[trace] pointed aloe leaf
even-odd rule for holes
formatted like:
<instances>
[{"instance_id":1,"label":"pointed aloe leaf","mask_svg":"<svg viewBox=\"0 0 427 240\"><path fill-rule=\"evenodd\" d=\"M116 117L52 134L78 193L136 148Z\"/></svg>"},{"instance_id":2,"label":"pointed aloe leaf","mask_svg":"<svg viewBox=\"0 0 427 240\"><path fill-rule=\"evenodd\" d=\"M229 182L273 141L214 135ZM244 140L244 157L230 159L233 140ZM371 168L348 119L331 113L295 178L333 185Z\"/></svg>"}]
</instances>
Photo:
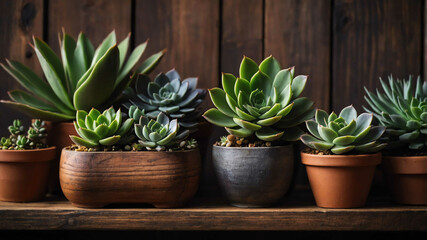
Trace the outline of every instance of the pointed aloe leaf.
<instances>
[{"instance_id":1,"label":"pointed aloe leaf","mask_svg":"<svg viewBox=\"0 0 427 240\"><path fill-rule=\"evenodd\" d=\"M129 48L130 38L131 35L130 32L124 40L122 40L118 46L120 54L120 62L119 69L121 70L123 65L125 61L126 56Z\"/></svg>"},{"instance_id":2,"label":"pointed aloe leaf","mask_svg":"<svg viewBox=\"0 0 427 240\"><path fill-rule=\"evenodd\" d=\"M99 140L99 143L105 146L110 146L115 144L120 140L121 136L117 135L113 136Z\"/></svg>"},{"instance_id":3,"label":"pointed aloe leaf","mask_svg":"<svg viewBox=\"0 0 427 240\"><path fill-rule=\"evenodd\" d=\"M251 92L257 89L261 90L265 95L266 96L270 96L271 89L272 85L272 81L269 76L260 71L257 71L250 80L250 90Z\"/></svg>"},{"instance_id":4,"label":"pointed aloe leaf","mask_svg":"<svg viewBox=\"0 0 427 240\"><path fill-rule=\"evenodd\" d=\"M281 69L280 65L276 59L270 55L270 56L265 59L260 63L259 68L261 72L265 74L273 81L275 77L280 70ZM266 94L268 94L267 92ZM270 84L271 86L271 83Z\"/></svg>"},{"instance_id":5,"label":"pointed aloe leaf","mask_svg":"<svg viewBox=\"0 0 427 240\"><path fill-rule=\"evenodd\" d=\"M348 125L340 129L338 132L341 136L348 135L352 135L356 129L357 123L356 125L356 120L352 120ZM337 145L341 145L343 144L339 144Z\"/></svg>"},{"instance_id":6,"label":"pointed aloe leaf","mask_svg":"<svg viewBox=\"0 0 427 240\"><path fill-rule=\"evenodd\" d=\"M237 78L236 81L234 88L234 92L236 96L238 96L240 91L248 95L251 93L251 90L249 81L241 78Z\"/></svg>"},{"instance_id":7,"label":"pointed aloe leaf","mask_svg":"<svg viewBox=\"0 0 427 240\"><path fill-rule=\"evenodd\" d=\"M292 82L292 97L295 98L296 98L301 94L305 87L308 76L304 75L300 75L295 77Z\"/></svg>"},{"instance_id":8,"label":"pointed aloe leaf","mask_svg":"<svg viewBox=\"0 0 427 240\"><path fill-rule=\"evenodd\" d=\"M158 64L166 52L166 49L163 50L152 55L143 62L138 68L136 72L142 74L149 74Z\"/></svg>"},{"instance_id":9,"label":"pointed aloe leaf","mask_svg":"<svg viewBox=\"0 0 427 240\"><path fill-rule=\"evenodd\" d=\"M118 73L119 57L119 52L117 46L112 46L106 53L95 65L92 72L85 82L77 89L74 95L74 105L78 110L82 109L87 110L93 107L97 107L104 103L111 95L114 90L114 86L116 77ZM93 94L96 92L98 94Z\"/></svg>"},{"instance_id":10,"label":"pointed aloe leaf","mask_svg":"<svg viewBox=\"0 0 427 240\"><path fill-rule=\"evenodd\" d=\"M215 125L222 127L234 127L238 125L232 120L234 119L224 114L218 110L214 108L211 108L204 113L203 116L207 121Z\"/></svg>"},{"instance_id":11,"label":"pointed aloe leaf","mask_svg":"<svg viewBox=\"0 0 427 240\"><path fill-rule=\"evenodd\" d=\"M209 89L209 93L212 101L216 108L224 114L232 118L235 117L237 117L237 115L229 106L226 100L226 94L222 89L216 88L212 88L214 89Z\"/></svg>"},{"instance_id":12,"label":"pointed aloe leaf","mask_svg":"<svg viewBox=\"0 0 427 240\"><path fill-rule=\"evenodd\" d=\"M328 142L333 142L334 139L338 137L338 134L334 131L326 127L319 125L318 128L319 136L320 134L321 138Z\"/></svg>"},{"instance_id":13,"label":"pointed aloe leaf","mask_svg":"<svg viewBox=\"0 0 427 240\"><path fill-rule=\"evenodd\" d=\"M260 116L259 115L259 119L264 119L272 117L276 115L281 109L281 105L278 103L274 105L273 105L270 110Z\"/></svg>"},{"instance_id":14,"label":"pointed aloe leaf","mask_svg":"<svg viewBox=\"0 0 427 240\"><path fill-rule=\"evenodd\" d=\"M112 47L116 45L116 35L114 29L102 42L95 51L91 64L91 66L95 66L95 65ZM117 64L118 66L119 64L119 60Z\"/></svg>"},{"instance_id":15,"label":"pointed aloe leaf","mask_svg":"<svg viewBox=\"0 0 427 240\"><path fill-rule=\"evenodd\" d=\"M83 146L91 148L93 147L97 147L98 145L98 143L97 142L93 142L89 140L87 140L77 136L70 136L70 139L76 144L80 146Z\"/></svg>"},{"instance_id":16,"label":"pointed aloe leaf","mask_svg":"<svg viewBox=\"0 0 427 240\"><path fill-rule=\"evenodd\" d=\"M28 105L34 108L39 108L37 109L53 112L60 112L58 109L49 103L42 101L31 94L28 93L20 90L14 90L8 92L9 97L14 101L23 104Z\"/></svg>"},{"instance_id":17,"label":"pointed aloe leaf","mask_svg":"<svg viewBox=\"0 0 427 240\"><path fill-rule=\"evenodd\" d=\"M332 152L336 154L343 154L350 151L354 149L355 147L354 145L351 145L347 146L336 146L331 149Z\"/></svg>"},{"instance_id":18,"label":"pointed aloe leaf","mask_svg":"<svg viewBox=\"0 0 427 240\"><path fill-rule=\"evenodd\" d=\"M248 80L250 80L255 73L259 71L258 64L257 66L256 62L249 58L245 56L244 56L240 65L239 73L241 78Z\"/></svg>"},{"instance_id":19,"label":"pointed aloe leaf","mask_svg":"<svg viewBox=\"0 0 427 240\"><path fill-rule=\"evenodd\" d=\"M353 120L357 119L357 112L355 108L351 105L342 109L339 115L339 117L341 117L347 122L345 123L349 123Z\"/></svg>"},{"instance_id":20,"label":"pointed aloe leaf","mask_svg":"<svg viewBox=\"0 0 427 240\"><path fill-rule=\"evenodd\" d=\"M307 146L313 149L318 149L316 150L324 151L328 150L334 146L334 144L320 140L310 135L306 134L305 134L300 137L300 138L303 143Z\"/></svg>"},{"instance_id":21,"label":"pointed aloe leaf","mask_svg":"<svg viewBox=\"0 0 427 240\"><path fill-rule=\"evenodd\" d=\"M236 136L237 137L248 137L252 135L253 135L253 131L250 130L245 128L231 128L225 127L226 131L232 135Z\"/></svg>"},{"instance_id":22,"label":"pointed aloe leaf","mask_svg":"<svg viewBox=\"0 0 427 240\"><path fill-rule=\"evenodd\" d=\"M129 73L132 69L137 63L140 59L147 45L147 42L144 42L136 47L129 56L126 62L120 72L115 84L116 85L120 84L120 83Z\"/></svg>"},{"instance_id":23,"label":"pointed aloe leaf","mask_svg":"<svg viewBox=\"0 0 427 240\"><path fill-rule=\"evenodd\" d=\"M340 146L347 146L349 144L353 143L355 141L356 137L352 136L340 136L342 137L338 137L333 140L333 143Z\"/></svg>"},{"instance_id":24,"label":"pointed aloe leaf","mask_svg":"<svg viewBox=\"0 0 427 240\"><path fill-rule=\"evenodd\" d=\"M279 121L282 117L280 116L276 116L274 117L273 117L257 121L257 125L258 124L262 126L269 126L273 125Z\"/></svg>"},{"instance_id":25,"label":"pointed aloe leaf","mask_svg":"<svg viewBox=\"0 0 427 240\"><path fill-rule=\"evenodd\" d=\"M292 84L292 77L290 71L290 69L286 69L279 71L274 78L273 83L273 87L275 87L280 94L285 88L286 87Z\"/></svg>"},{"instance_id":26,"label":"pointed aloe leaf","mask_svg":"<svg viewBox=\"0 0 427 240\"><path fill-rule=\"evenodd\" d=\"M5 100L0 100L1 103L6 105L11 108L19 112L21 112L32 118L38 119L42 119L46 121L51 121L55 122L60 121L66 121L75 119L75 115L70 115L54 112L43 110L24 104L16 102Z\"/></svg>"},{"instance_id":27,"label":"pointed aloe leaf","mask_svg":"<svg viewBox=\"0 0 427 240\"><path fill-rule=\"evenodd\" d=\"M94 47L88 38L82 33L80 33L78 37L77 43L74 55L74 59L76 63L81 64L82 64L83 68L86 70L90 68L91 61L93 57L94 53Z\"/></svg>"},{"instance_id":28,"label":"pointed aloe leaf","mask_svg":"<svg viewBox=\"0 0 427 240\"><path fill-rule=\"evenodd\" d=\"M256 131L262 128L262 126L237 118L233 118L233 121L238 125L243 128L253 131Z\"/></svg>"},{"instance_id":29,"label":"pointed aloe leaf","mask_svg":"<svg viewBox=\"0 0 427 240\"><path fill-rule=\"evenodd\" d=\"M317 129L318 129L318 123L316 121L312 120L308 120L307 122L306 120L306 126L309 132L314 136L319 139L321 139L321 137Z\"/></svg>"},{"instance_id":30,"label":"pointed aloe leaf","mask_svg":"<svg viewBox=\"0 0 427 240\"><path fill-rule=\"evenodd\" d=\"M236 78L234 75L226 73L223 73L222 76L222 86L225 92L231 97L235 100L237 100L237 96L234 91L234 87L236 82Z\"/></svg>"},{"instance_id":31,"label":"pointed aloe leaf","mask_svg":"<svg viewBox=\"0 0 427 240\"><path fill-rule=\"evenodd\" d=\"M76 84L81 76L85 71L85 69L80 69L80 65L75 64L74 57L75 47L76 49L76 43L74 39L70 36L69 35L64 33L63 36L61 43L60 41L62 64L63 62L63 69L65 73L66 78L65 85L70 93L74 92Z\"/></svg>"},{"instance_id":32,"label":"pointed aloe leaf","mask_svg":"<svg viewBox=\"0 0 427 240\"><path fill-rule=\"evenodd\" d=\"M255 134L260 140L267 141L274 141L279 139L283 136L284 132L282 131L277 131L269 127L263 127L263 128L255 132Z\"/></svg>"},{"instance_id":33,"label":"pointed aloe leaf","mask_svg":"<svg viewBox=\"0 0 427 240\"><path fill-rule=\"evenodd\" d=\"M37 56L46 78L53 91L56 95L68 108L73 109L73 104L72 106L71 100L66 88L66 83L65 74L63 69L62 64L59 58L47 44L38 38L34 38L34 48Z\"/></svg>"}]
</instances>

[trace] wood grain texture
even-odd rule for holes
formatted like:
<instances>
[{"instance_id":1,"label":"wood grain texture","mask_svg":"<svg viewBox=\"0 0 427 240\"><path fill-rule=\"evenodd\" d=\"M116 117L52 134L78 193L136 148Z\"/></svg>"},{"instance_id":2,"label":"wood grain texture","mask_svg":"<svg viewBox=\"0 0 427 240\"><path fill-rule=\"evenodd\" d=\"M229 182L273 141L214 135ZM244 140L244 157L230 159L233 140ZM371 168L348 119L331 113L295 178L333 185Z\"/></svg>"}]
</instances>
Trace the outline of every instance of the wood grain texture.
<instances>
[{"instance_id":1,"label":"wood grain texture","mask_svg":"<svg viewBox=\"0 0 427 240\"><path fill-rule=\"evenodd\" d=\"M330 38L331 4L331 0L286 0L282 1L270 0L265 0L265 15L264 58L272 54L281 64L283 68L294 66L296 75L309 75L307 85L302 95L309 97L315 101L315 106L324 109L329 109L330 62Z\"/></svg>"},{"instance_id":2,"label":"wood grain texture","mask_svg":"<svg viewBox=\"0 0 427 240\"><path fill-rule=\"evenodd\" d=\"M221 19L222 23L221 48L221 72L231 73L238 77L240 63L244 54L258 63L262 62L263 56L263 0L234 0L232 1L223 1Z\"/></svg>"},{"instance_id":3,"label":"wood grain texture","mask_svg":"<svg viewBox=\"0 0 427 240\"><path fill-rule=\"evenodd\" d=\"M422 20L423 3L419 0L410 1L400 0L391 1L387 0L372 1L368 0L334 0L333 13L333 81L332 85L333 109L339 112L343 107L353 104L360 112L362 105L366 104L363 98L364 94L363 85L372 91L379 86L379 77L385 79L392 73L394 77L407 78L411 74L416 76L421 73L422 45Z\"/></svg>"},{"instance_id":4,"label":"wood grain texture","mask_svg":"<svg viewBox=\"0 0 427 240\"><path fill-rule=\"evenodd\" d=\"M61 188L65 196L74 205L82 207L95 208L103 207L113 203L148 203L160 208L182 207L194 196L198 189L201 169L200 153L198 149L186 151L168 152L147 151L139 152L80 152L64 149L62 152L59 172Z\"/></svg>"},{"instance_id":5,"label":"wood grain texture","mask_svg":"<svg viewBox=\"0 0 427 240\"><path fill-rule=\"evenodd\" d=\"M81 31L85 33L88 38L92 41L95 47L112 31L116 30L117 41L124 39L131 31L131 0L84 0L80 1L58 0L53 1L49 1L49 9L48 22L49 20L48 40L51 47L59 54L58 33L62 32L62 27L69 34L76 39L78 35Z\"/></svg>"},{"instance_id":6,"label":"wood grain texture","mask_svg":"<svg viewBox=\"0 0 427 240\"><path fill-rule=\"evenodd\" d=\"M21 62L35 71L40 76L42 76L42 72L34 52L28 43L32 41L32 35L43 37L43 0L4 0L0 2L0 29L1 33L0 42L0 61L5 64L5 58ZM0 68L0 99L9 99L7 91L14 89L23 89L6 71ZM5 126L10 125L15 118L21 118L29 121L29 118L19 113L11 111L5 105L0 105L0 112L9 114L3 114L0 120L0 136L4 136L8 133Z\"/></svg>"},{"instance_id":7,"label":"wood grain texture","mask_svg":"<svg viewBox=\"0 0 427 240\"><path fill-rule=\"evenodd\" d=\"M23 204L0 202L0 230L139 230L258 230L266 231L270 230L313 231L395 231L427 231L427 208L423 206L411 206L397 205L380 201L370 201L365 208L351 209L328 209L315 207L310 192L306 191L299 191L277 206L270 208L259 208L249 209L232 207L217 199L196 199L189 204L187 208L173 209L158 209L143 205L117 205L104 209L83 209L72 206L68 201L56 200Z\"/></svg>"}]
</instances>

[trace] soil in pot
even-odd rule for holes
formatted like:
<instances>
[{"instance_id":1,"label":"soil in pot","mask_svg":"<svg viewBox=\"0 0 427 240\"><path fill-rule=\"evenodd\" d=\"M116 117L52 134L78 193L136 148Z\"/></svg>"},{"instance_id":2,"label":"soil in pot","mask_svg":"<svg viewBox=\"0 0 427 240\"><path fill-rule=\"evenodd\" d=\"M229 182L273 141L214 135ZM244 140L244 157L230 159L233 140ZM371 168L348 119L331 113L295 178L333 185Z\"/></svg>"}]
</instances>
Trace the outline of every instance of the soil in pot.
<instances>
[{"instance_id":1,"label":"soil in pot","mask_svg":"<svg viewBox=\"0 0 427 240\"><path fill-rule=\"evenodd\" d=\"M25 202L38 201L43 199L47 191L49 171L51 163L55 159L56 151L56 147L49 147L51 148L28 150L0 150L0 201Z\"/></svg>"},{"instance_id":2,"label":"soil in pot","mask_svg":"<svg viewBox=\"0 0 427 240\"><path fill-rule=\"evenodd\" d=\"M381 161L381 153L358 155L326 155L310 154L301 152L301 162L305 165L310 184L317 206L327 208L355 208L364 206L369 192L376 167Z\"/></svg>"}]
</instances>

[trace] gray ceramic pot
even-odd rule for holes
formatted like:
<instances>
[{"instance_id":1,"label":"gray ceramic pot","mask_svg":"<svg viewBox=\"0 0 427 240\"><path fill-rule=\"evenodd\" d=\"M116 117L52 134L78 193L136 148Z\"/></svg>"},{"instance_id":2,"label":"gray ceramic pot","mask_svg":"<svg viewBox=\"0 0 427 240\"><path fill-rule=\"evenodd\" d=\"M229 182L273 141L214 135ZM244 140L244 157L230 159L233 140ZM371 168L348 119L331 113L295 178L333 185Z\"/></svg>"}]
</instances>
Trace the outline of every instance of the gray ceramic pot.
<instances>
[{"instance_id":1,"label":"gray ceramic pot","mask_svg":"<svg viewBox=\"0 0 427 240\"><path fill-rule=\"evenodd\" d=\"M243 147L227 147L213 146L213 163L219 184L230 204L239 207L265 207L276 203L279 199L285 195L290 185L294 169L294 157L292 144L287 146L267 147L257 147L253 148Z\"/></svg>"}]
</instances>

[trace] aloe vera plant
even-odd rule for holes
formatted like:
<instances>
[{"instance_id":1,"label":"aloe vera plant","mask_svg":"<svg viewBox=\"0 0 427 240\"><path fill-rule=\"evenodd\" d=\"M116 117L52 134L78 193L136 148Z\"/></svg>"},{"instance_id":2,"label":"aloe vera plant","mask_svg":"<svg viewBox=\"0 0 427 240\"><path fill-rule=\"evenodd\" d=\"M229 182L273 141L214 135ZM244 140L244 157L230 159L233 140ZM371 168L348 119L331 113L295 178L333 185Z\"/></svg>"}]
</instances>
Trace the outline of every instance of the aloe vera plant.
<instances>
[{"instance_id":1,"label":"aloe vera plant","mask_svg":"<svg viewBox=\"0 0 427 240\"><path fill-rule=\"evenodd\" d=\"M89 113L83 110L77 111L74 123L75 128L79 136L70 136L71 140L76 144L80 146L84 146L88 148L99 148L103 146L121 145L129 143L130 139L128 138L123 138L131 129L134 122L134 118L129 118L122 122L122 114L120 109L116 112L113 107L111 107L102 113L93 107Z\"/></svg>"},{"instance_id":2,"label":"aloe vera plant","mask_svg":"<svg viewBox=\"0 0 427 240\"><path fill-rule=\"evenodd\" d=\"M140 59L147 45L147 42L140 44L130 53L129 57L126 56L129 48L130 34L121 42L117 44L115 32L113 30L96 49L87 37L81 32L76 40L64 32L60 41L61 58L59 58L49 46L39 38L33 37L33 46L46 80L44 80L23 64L12 60L6 60L7 64L0 65L28 91L14 90L8 92L10 100L0 100L5 104L32 117L52 121L65 121L75 119L75 114L77 110L89 111L92 107L99 108L106 108L121 95L122 91L128 86L136 74L132 74L132 70ZM136 69L136 73L149 73L157 64L165 52L161 51L149 57Z\"/></svg>"},{"instance_id":3,"label":"aloe vera plant","mask_svg":"<svg viewBox=\"0 0 427 240\"><path fill-rule=\"evenodd\" d=\"M388 142L391 149L397 149L404 145L413 150L418 150L425 149L427 145L427 82L423 82L419 76L415 83L411 76L406 80L398 80L389 75L388 84L380 78L381 85L383 90L383 93L377 89L375 94L369 91L365 88L366 94L365 99L370 108L364 107L365 111L372 113L382 126L386 127L386 137L383 139Z\"/></svg>"},{"instance_id":4,"label":"aloe vera plant","mask_svg":"<svg viewBox=\"0 0 427 240\"><path fill-rule=\"evenodd\" d=\"M135 132L136 136L140 139L139 143L148 149L165 150L166 147L168 147L179 144L189 136L190 131L187 129L180 132L180 127L177 119L170 120L167 115L163 113L159 113L156 120L151 119L145 116L140 116L139 123L135 124ZM194 142L191 143L195 146Z\"/></svg>"},{"instance_id":5,"label":"aloe vera plant","mask_svg":"<svg viewBox=\"0 0 427 240\"><path fill-rule=\"evenodd\" d=\"M351 105L342 109L342 110L338 116L333 112L328 115L326 111L318 109L315 114L315 120L310 120L306 121L306 125L311 135L307 134L302 135L301 138L302 142L308 147L322 151L330 150L333 154L343 154L352 151L360 153L368 153L377 152L383 149L386 145L385 143L381 143L377 140L384 134L385 128L381 126L372 126L373 115L368 113L363 113L358 116L355 108Z\"/></svg>"},{"instance_id":6,"label":"aloe vera plant","mask_svg":"<svg viewBox=\"0 0 427 240\"><path fill-rule=\"evenodd\" d=\"M313 101L305 97L299 97L305 87L307 76L302 75L294 76L294 68L281 69L280 65L276 59L271 56L263 60L259 66L251 59L245 56L242 61L240 67L240 76L236 78L233 74L222 73L222 85L223 89L217 88L210 89L209 93L215 108L210 109L204 113L203 117L208 121L218 126L224 127L231 134L237 137L248 137L254 135L259 139L265 141L273 141L277 140L290 141L296 141L304 132L297 126L309 119L314 115Z\"/></svg>"},{"instance_id":7,"label":"aloe vera plant","mask_svg":"<svg viewBox=\"0 0 427 240\"><path fill-rule=\"evenodd\" d=\"M129 98L129 101L123 105L128 108L133 105L145 110L147 118L156 119L160 112L165 114L170 118L177 119L179 120L179 124L182 129L187 129L194 131L200 120L201 113L198 109L206 94L206 91L202 89L197 89L197 78L187 78L182 80L178 72L174 68L165 74L159 73L152 82L147 75L140 74L136 79L134 89L130 88L127 88L124 94Z\"/></svg>"}]
</instances>

